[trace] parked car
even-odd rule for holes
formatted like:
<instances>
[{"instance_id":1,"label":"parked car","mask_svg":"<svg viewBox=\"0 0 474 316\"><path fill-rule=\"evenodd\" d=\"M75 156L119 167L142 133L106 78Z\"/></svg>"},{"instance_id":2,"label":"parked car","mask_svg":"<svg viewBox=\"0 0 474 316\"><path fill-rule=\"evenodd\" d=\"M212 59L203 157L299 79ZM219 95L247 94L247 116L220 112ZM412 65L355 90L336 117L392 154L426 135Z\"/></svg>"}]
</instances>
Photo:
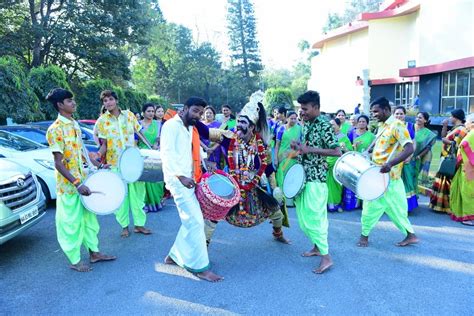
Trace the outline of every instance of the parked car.
<instances>
[{"instance_id":1,"label":"parked car","mask_svg":"<svg viewBox=\"0 0 474 316\"><path fill-rule=\"evenodd\" d=\"M79 124L81 129L82 137L82 139L88 150L92 152L96 152L98 151L98 147L94 139L93 130L89 128L84 127L83 125ZM49 127L54 121L42 121L38 122L32 122L27 124L31 126L40 128L46 131Z\"/></svg>"},{"instance_id":2,"label":"parked car","mask_svg":"<svg viewBox=\"0 0 474 316\"><path fill-rule=\"evenodd\" d=\"M5 158L0 158L0 245L13 238L40 221L45 214L46 207L45 198L41 191L41 186L36 177L29 169L11 161Z\"/></svg>"},{"instance_id":3,"label":"parked car","mask_svg":"<svg viewBox=\"0 0 474 316\"><path fill-rule=\"evenodd\" d=\"M0 126L0 130L3 130L23 137L41 144L47 146L48 144L46 137L47 128L43 125L37 125L39 126L31 125L13 125L9 126ZM89 152L98 152L98 147L93 140L92 143L84 139L85 134L81 134L83 135L83 141L85 146Z\"/></svg>"},{"instance_id":4,"label":"parked car","mask_svg":"<svg viewBox=\"0 0 474 316\"><path fill-rule=\"evenodd\" d=\"M87 128L91 130L93 130L96 122L96 120L78 120L79 125L83 127Z\"/></svg>"},{"instance_id":5,"label":"parked car","mask_svg":"<svg viewBox=\"0 0 474 316\"><path fill-rule=\"evenodd\" d=\"M20 136L1 130L0 131L0 158L7 158L31 170L37 177L47 201L52 199L56 199L56 181L54 171L55 167L52 153L48 147L32 141Z\"/></svg>"}]
</instances>

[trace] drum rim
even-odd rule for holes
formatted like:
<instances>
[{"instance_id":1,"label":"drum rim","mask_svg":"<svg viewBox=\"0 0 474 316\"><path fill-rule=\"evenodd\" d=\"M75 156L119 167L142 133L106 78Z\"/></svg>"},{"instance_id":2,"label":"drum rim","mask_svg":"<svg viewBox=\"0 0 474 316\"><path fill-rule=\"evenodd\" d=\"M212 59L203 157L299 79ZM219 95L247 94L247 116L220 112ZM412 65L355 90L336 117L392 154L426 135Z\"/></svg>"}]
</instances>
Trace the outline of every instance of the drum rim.
<instances>
[{"instance_id":1,"label":"drum rim","mask_svg":"<svg viewBox=\"0 0 474 316\"><path fill-rule=\"evenodd\" d=\"M123 204L124 201L128 194L128 189L127 184L122 180L121 175L116 173L116 172L109 170L100 169L88 174L86 178L85 178L83 182L85 185L85 183L90 176L97 173L110 173L114 174L120 179L122 184L124 188L124 195L123 200L121 204ZM89 211L97 215L108 215L112 214L117 211L120 207L115 210L105 213L99 213L94 210L93 210L86 206L84 199L88 197L81 195L80 194L80 200L83 207L85 208Z\"/></svg>"},{"instance_id":2,"label":"drum rim","mask_svg":"<svg viewBox=\"0 0 474 316\"><path fill-rule=\"evenodd\" d=\"M390 177L390 173L386 173L382 175L386 175L387 179L387 185L385 189L381 194L374 198L370 199L364 199L360 198L361 200L366 201L372 201L377 199L384 195L384 194L388 188L388 187L390 184L391 179ZM374 165L362 173L361 176L365 173L374 168L381 169L381 166ZM359 192L355 192L357 197L359 197ZM359 191L359 185L357 185L357 191Z\"/></svg>"},{"instance_id":3,"label":"drum rim","mask_svg":"<svg viewBox=\"0 0 474 316\"><path fill-rule=\"evenodd\" d=\"M139 148L130 146L122 150L119 157L117 167L118 167L118 171L121 178L121 179L127 183L133 183L139 180L144 170L144 158L141 154ZM136 150L141 158L142 162L141 167L141 171L140 175L137 179L132 181L125 179L121 171L121 164L122 158L124 154L127 150Z\"/></svg>"},{"instance_id":4,"label":"drum rim","mask_svg":"<svg viewBox=\"0 0 474 316\"><path fill-rule=\"evenodd\" d=\"M295 164L289 168L285 175L283 179L283 182L281 190L282 190L284 196L289 199L293 199L295 197L303 190L306 180L306 173L303 165L299 163L297 163ZM298 189L295 194L291 196L286 194L284 188L285 181L286 177L291 169L296 168L294 167L299 168L303 171L303 180L300 187Z\"/></svg>"}]
</instances>

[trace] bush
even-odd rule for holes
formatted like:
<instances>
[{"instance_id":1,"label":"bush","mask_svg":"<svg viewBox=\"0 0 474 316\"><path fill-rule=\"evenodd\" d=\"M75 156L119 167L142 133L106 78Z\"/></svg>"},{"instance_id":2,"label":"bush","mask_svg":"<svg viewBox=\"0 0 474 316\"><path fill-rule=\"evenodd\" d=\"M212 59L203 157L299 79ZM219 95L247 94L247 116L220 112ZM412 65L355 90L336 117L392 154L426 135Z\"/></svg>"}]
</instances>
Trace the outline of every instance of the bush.
<instances>
[{"instance_id":1,"label":"bush","mask_svg":"<svg viewBox=\"0 0 474 316\"><path fill-rule=\"evenodd\" d=\"M294 109L292 93L290 89L286 88L271 88L266 90L265 95L264 103L266 111L269 113L271 112L273 108L283 106L289 109Z\"/></svg>"},{"instance_id":2,"label":"bush","mask_svg":"<svg viewBox=\"0 0 474 316\"><path fill-rule=\"evenodd\" d=\"M39 108L39 103L38 99L29 85L24 69L16 59L7 55L6 57L0 58L0 124L6 124L6 117L11 117L16 123L24 123L30 121L42 119L44 117Z\"/></svg>"},{"instance_id":3,"label":"bush","mask_svg":"<svg viewBox=\"0 0 474 316\"><path fill-rule=\"evenodd\" d=\"M161 96L157 95L151 95L153 96L149 96L147 102L150 102L155 104L156 105L162 105L165 111L170 107L170 102L165 98Z\"/></svg>"},{"instance_id":4,"label":"bush","mask_svg":"<svg viewBox=\"0 0 474 316\"><path fill-rule=\"evenodd\" d=\"M99 117L102 104L100 100L100 93L104 90L112 90L116 92L120 102L125 99L125 96L122 89L118 88L113 85L112 81L103 79L94 80L88 81L85 85L81 87L76 98L78 103L77 114L81 119L96 119Z\"/></svg>"},{"instance_id":5,"label":"bush","mask_svg":"<svg viewBox=\"0 0 474 316\"><path fill-rule=\"evenodd\" d=\"M55 119L57 116L57 112L53 106L45 99L50 90L54 88L61 88L71 90L67 81L66 74L60 67L53 65L45 67L43 66L31 69L28 77L28 81L39 101L40 106L40 110L44 115L47 120Z\"/></svg>"},{"instance_id":6,"label":"bush","mask_svg":"<svg viewBox=\"0 0 474 316\"><path fill-rule=\"evenodd\" d=\"M135 113L139 112L140 113L141 113L141 109L143 105L147 102L147 95L144 93L138 92L132 89L125 89L124 92L125 98L124 102L120 102L121 106L130 110Z\"/></svg>"}]
</instances>

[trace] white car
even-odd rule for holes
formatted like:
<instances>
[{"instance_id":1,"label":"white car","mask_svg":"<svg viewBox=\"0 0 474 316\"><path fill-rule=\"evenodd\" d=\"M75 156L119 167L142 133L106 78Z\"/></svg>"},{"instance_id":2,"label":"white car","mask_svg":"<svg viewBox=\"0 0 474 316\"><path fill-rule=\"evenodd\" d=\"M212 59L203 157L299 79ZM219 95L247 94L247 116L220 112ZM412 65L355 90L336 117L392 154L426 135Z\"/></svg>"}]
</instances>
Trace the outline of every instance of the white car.
<instances>
[{"instance_id":1,"label":"white car","mask_svg":"<svg viewBox=\"0 0 474 316\"><path fill-rule=\"evenodd\" d=\"M52 153L48 147L14 134L4 131L0 131L0 156L8 159L30 169L37 177L47 201L52 199L56 199L56 183L54 162Z\"/></svg>"}]
</instances>

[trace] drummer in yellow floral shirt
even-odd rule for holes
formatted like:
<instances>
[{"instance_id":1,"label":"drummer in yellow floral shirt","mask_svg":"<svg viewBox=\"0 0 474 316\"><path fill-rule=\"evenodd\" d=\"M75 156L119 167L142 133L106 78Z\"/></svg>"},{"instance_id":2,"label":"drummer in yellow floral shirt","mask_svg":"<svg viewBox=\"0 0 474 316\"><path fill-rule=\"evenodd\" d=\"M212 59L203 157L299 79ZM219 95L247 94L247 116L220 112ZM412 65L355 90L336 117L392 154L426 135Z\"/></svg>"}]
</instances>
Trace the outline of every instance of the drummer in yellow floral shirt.
<instances>
[{"instance_id":1,"label":"drummer in yellow floral shirt","mask_svg":"<svg viewBox=\"0 0 474 316\"><path fill-rule=\"evenodd\" d=\"M80 272L88 272L93 269L86 263L81 262L81 245L84 244L90 254L90 263L117 259L115 256L108 256L100 253L98 247L98 239L99 225L95 214L88 211L81 203L80 195L88 196L92 193L82 182L85 178L81 131L78 124L71 116L77 108L71 92L61 88L57 88L50 91L46 99L52 103L54 107L59 113L55 122L47 129L47 140L54 157L56 172L56 184L57 194L55 218L58 242L71 263L70 268ZM104 167L97 162L92 162L99 168Z\"/></svg>"},{"instance_id":2,"label":"drummer in yellow floral shirt","mask_svg":"<svg viewBox=\"0 0 474 316\"><path fill-rule=\"evenodd\" d=\"M384 97L381 97L372 102L371 109L373 115L379 122L378 133L373 150L373 162L381 167L381 173L386 173L390 172L390 183L385 193L377 199L370 201L364 201L361 219L362 227L362 231L358 245L360 247L367 247L369 233L377 223L382 215L386 213L399 230L407 237L396 245L400 246L405 246L419 242L408 218L406 194L403 182L401 175L403 163L414 151L413 144L408 131L404 123L394 118L391 114L391 107L388 100Z\"/></svg>"},{"instance_id":3,"label":"drummer in yellow floral shirt","mask_svg":"<svg viewBox=\"0 0 474 316\"><path fill-rule=\"evenodd\" d=\"M134 114L128 110L122 110L117 106L118 98L115 92L108 90L101 92L100 99L107 111L99 117L96 123L96 128L101 144L99 155L105 156L105 160L113 169L117 170L118 166L118 160L122 151L127 147L136 146L134 137L135 133L144 138L140 131L142 127L138 122ZM144 227L146 220L146 214L143 209L146 191L144 182L128 183L128 193L120 209L115 213L116 219L122 228L121 237L129 237L129 232L128 227L130 222L129 211L131 209L135 227L133 232L147 235L152 233L150 230Z\"/></svg>"}]
</instances>

